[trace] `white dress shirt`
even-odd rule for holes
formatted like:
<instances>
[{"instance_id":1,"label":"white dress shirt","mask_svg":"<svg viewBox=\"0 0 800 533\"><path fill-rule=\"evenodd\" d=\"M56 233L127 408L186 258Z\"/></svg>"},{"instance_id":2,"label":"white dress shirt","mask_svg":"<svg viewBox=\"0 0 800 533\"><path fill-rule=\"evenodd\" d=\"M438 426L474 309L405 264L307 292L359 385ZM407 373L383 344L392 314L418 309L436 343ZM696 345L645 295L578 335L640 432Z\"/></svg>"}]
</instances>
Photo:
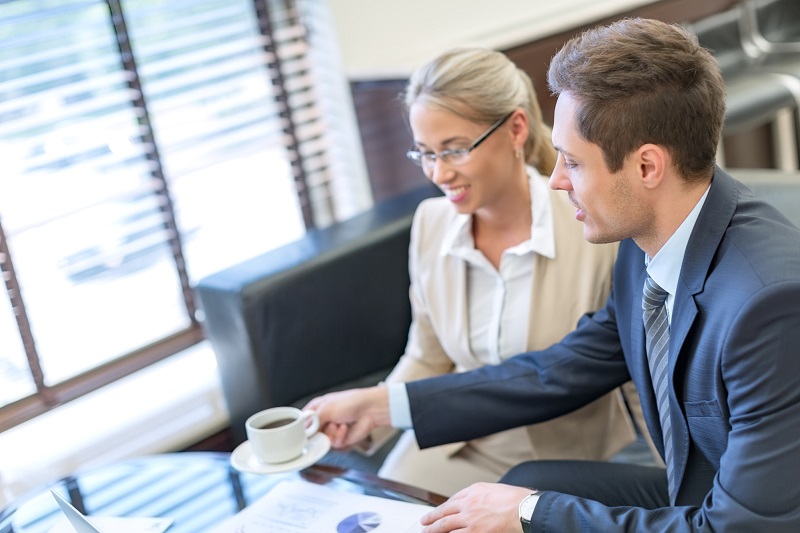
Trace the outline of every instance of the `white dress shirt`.
<instances>
[{"instance_id":1,"label":"white dress shirt","mask_svg":"<svg viewBox=\"0 0 800 533\"><path fill-rule=\"evenodd\" d=\"M555 259L555 242L552 209L546 183L533 168L528 167L532 219L531 238L504 251L497 270L475 246L472 231L472 215L458 216L458 223L449 228L440 252L442 256L449 255L460 258L467 264L467 293L470 345L473 355L484 364L497 364L510 357L526 351L534 262L530 257L533 253ZM390 399L390 414L393 427L407 429L411 427L411 415L405 386L401 383L388 384Z\"/></svg>"},{"instance_id":2,"label":"white dress shirt","mask_svg":"<svg viewBox=\"0 0 800 533\"><path fill-rule=\"evenodd\" d=\"M503 359L526 351L534 262L530 256L536 253L552 259L555 255L554 230L549 196L544 180L529 178L532 217L531 238L504 251L497 270L475 246L472 230L472 215L459 216L458 224L453 226L442 244L441 254L461 258L467 265L468 314L471 351L482 364L499 364Z\"/></svg>"},{"instance_id":3,"label":"white dress shirt","mask_svg":"<svg viewBox=\"0 0 800 533\"><path fill-rule=\"evenodd\" d=\"M678 228L652 259L645 255L645 262L648 273L655 283L668 293L665 304L668 320L671 324L672 311L682 264L688 242L708 193L707 188L700 200Z\"/></svg>"}]
</instances>

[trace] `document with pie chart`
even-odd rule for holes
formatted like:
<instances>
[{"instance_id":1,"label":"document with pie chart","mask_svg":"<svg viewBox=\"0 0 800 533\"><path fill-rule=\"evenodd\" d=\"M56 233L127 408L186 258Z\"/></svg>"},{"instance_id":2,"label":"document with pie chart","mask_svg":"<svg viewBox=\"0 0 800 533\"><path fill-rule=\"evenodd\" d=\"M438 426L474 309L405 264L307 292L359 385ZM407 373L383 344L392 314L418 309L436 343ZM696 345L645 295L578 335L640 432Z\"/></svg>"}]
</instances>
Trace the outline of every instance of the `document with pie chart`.
<instances>
[{"instance_id":1,"label":"document with pie chart","mask_svg":"<svg viewBox=\"0 0 800 533\"><path fill-rule=\"evenodd\" d=\"M264 496L216 528L213 533L387 533L412 533L421 531L420 518L431 510L430 506L335 490L331 488L299 480L288 480L280 483Z\"/></svg>"}]
</instances>

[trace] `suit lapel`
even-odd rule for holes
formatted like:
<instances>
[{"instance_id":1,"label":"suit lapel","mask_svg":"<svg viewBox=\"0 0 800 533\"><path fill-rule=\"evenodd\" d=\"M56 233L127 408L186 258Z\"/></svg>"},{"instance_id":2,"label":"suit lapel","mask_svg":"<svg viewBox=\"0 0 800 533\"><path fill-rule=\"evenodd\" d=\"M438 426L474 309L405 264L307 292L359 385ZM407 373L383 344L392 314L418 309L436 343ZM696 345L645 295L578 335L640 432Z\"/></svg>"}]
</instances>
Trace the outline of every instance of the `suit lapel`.
<instances>
[{"instance_id":1,"label":"suit lapel","mask_svg":"<svg viewBox=\"0 0 800 533\"><path fill-rule=\"evenodd\" d=\"M433 206L427 211L431 214L425 222L430 225L421 229L427 240L419 239L421 244L418 249L420 256L419 264L428 266L416 272L426 300L429 317L443 350L451 357L456 365L467 365L470 361L461 354L469 354L470 343L468 326L466 266L465 260L451 253L452 241L460 223L459 216L450 205L437 205L435 211Z\"/></svg>"},{"instance_id":2,"label":"suit lapel","mask_svg":"<svg viewBox=\"0 0 800 533\"><path fill-rule=\"evenodd\" d=\"M467 365L467 358L459 354L471 354L468 323L467 296L466 261L451 254L437 259L447 266L443 268L436 268L437 278L434 286L439 288L434 292L438 297L435 307L435 312L438 330L443 332L440 336L440 341L445 349L457 365ZM447 342L456 342L458 346L447 346Z\"/></svg>"},{"instance_id":3,"label":"suit lapel","mask_svg":"<svg viewBox=\"0 0 800 533\"><path fill-rule=\"evenodd\" d=\"M677 291L674 300L670 326L669 373L669 394L671 422L673 431L673 446L675 465L676 485L679 491L688 460L689 438L688 426L682 406L682 398L678 398L676 391L676 383L680 383L684 376L675 374L679 358L684 357L683 346L699 312L695 298L703 289L710 270L713 259L729 225L737 204L737 194L734 180L720 169L716 168L709 192L688 241L681 268ZM694 335L702 335L701 331Z\"/></svg>"},{"instance_id":4,"label":"suit lapel","mask_svg":"<svg viewBox=\"0 0 800 533\"><path fill-rule=\"evenodd\" d=\"M688 333L697 315L697 308L692 294L679 281L677 293L674 300L670 330L668 363L669 367L669 392L670 412L673 440L673 451L675 466L675 475L676 487L680 487L688 459L689 439L688 424L676 392L676 384L680 379L675 375L676 363Z\"/></svg>"}]
</instances>

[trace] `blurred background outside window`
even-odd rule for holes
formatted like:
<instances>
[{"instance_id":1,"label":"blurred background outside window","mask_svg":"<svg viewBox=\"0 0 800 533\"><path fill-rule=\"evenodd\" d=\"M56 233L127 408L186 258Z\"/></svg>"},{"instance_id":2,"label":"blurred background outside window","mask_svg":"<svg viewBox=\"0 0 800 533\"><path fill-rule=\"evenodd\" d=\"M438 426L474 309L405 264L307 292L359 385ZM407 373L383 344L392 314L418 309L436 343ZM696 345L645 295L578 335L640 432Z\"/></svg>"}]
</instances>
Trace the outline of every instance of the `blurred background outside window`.
<instances>
[{"instance_id":1,"label":"blurred background outside window","mask_svg":"<svg viewBox=\"0 0 800 533\"><path fill-rule=\"evenodd\" d=\"M336 56L312 51L308 43L325 37L325 16L303 16L325 7L323 3L255 0L14 0L0 2L0 258L6 290L0 302L0 431L202 341L202 313L196 307L191 288L200 278L301 237L305 231L349 216L369 206L369 191L359 158L331 156L359 153L351 130L341 134L349 115L346 85L335 68L317 68Z\"/></svg>"}]
</instances>

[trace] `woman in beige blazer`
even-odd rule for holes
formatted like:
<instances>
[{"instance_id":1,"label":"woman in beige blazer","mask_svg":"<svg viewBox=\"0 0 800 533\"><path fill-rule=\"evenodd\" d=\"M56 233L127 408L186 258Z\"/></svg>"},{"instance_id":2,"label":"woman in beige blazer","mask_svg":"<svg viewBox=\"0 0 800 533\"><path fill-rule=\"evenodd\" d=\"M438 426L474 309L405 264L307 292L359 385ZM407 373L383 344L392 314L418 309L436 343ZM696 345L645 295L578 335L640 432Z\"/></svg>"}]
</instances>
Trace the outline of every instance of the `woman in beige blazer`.
<instances>
[{"instance_id":1,"label":"woman in beige blazer","mask_svg":"<svg viewBox=\"0 0 800 533\"><path fill-rule=\"evenodd\" d=\"M411 78L405 96L415 143L408 155L446 195L423 202L415 215L410 246L411 299L413 316L406 351L387 381L408 381L449 372L459 372L500 361L521 352L546 348L572 330L581 316L602 306L610 290L617 244L599 245L587 243L566 194L550 190L546 182L557 158L540 111L530 78L499 53L481 49L461 49L447 52L420 68ZM378 475L449 495L476 481L496 481L506 470L521 462L538 459L607 459L633 441L635 434L622 394L618 390L572 413L545 423L510 430L474 441L418 450L412 430L407 430L384 463ZM628 401L636 411L639 401L631 384Z\"/></svg>"}]
</instances>

